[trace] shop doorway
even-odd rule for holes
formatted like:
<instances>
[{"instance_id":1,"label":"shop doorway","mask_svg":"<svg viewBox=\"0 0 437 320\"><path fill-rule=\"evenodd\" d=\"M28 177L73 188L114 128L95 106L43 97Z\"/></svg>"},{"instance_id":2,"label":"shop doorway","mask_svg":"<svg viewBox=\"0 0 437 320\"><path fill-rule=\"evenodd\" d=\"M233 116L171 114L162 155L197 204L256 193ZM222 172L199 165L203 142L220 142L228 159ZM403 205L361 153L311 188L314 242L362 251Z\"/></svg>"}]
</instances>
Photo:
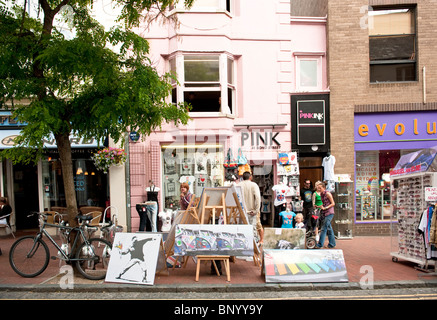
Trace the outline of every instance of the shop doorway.
<instances>
[{"instance_id":1,"label":"shop doorway","mask_svg":"<svg viewBox=\"0 0 437 320\"><path fill-rule=\"evenodd\" d=\"M299 167L300 173L299 180L301 189L306 179L310 180L314 188L315 182L323 180L323 174L322 157L301 157L299 160Z\"/></svg>"},{"instance_id":2,"label":"shop doorway","mask_svg":"<svg viewBox=\"0 0 437 320\"><path fill-rule=\"evenodd\" d=\"M273 207L274 199L274 195L272 190L274 183L274 178L272 168L272 166L252 166L253 181L259 186L260 190L261 199L260 218L262 224L269 227L273 226L274 212L274 205Z\"/></svg>"},{"instance_id":3,"label":"shop doorway","mask_svg":"<svg viewBox=\"0 0 437 320\"><path fill-rule=\"evenodd\" d=\"M19 164L15 164L12 171L13 175L14 208L17 229L29 229L38 227L38 217L34 216L28 217L32 211L39 211L38 184L38 175L37 166Z\"/></svg>"}]
</instances>

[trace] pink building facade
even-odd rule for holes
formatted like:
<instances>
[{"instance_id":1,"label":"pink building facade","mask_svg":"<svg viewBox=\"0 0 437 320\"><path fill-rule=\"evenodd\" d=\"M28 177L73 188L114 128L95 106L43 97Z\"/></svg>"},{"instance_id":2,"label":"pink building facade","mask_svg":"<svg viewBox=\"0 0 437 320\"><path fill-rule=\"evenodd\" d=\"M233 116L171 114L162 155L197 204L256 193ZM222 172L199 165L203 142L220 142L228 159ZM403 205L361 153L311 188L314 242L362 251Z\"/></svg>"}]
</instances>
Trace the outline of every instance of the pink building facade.
<instances>
[{"instance_id":1,"label":"pink building facade","mask_svg":"<svg viewBox=\"0 0 437 320\"><path fill-rule=\"evenodd\" d=\"M154 184L158 191L159 212L179 207L179 183L188 182L192 193L199 195L204 187L214 187L226 184L227 170L222 165L230 149L235 160L239 155L247 159L263 197L262 220L264 225L274 226L274 193L270 190L283 179L278 170L278 154L297 151L298 158L318 163L329 149L329 141L323 133L323 141L301 141L300 149L296 147L300 127L312 126L298 119L304 110L296 105L296 98L312 101L329 95L326 72L326 17L293 17L289 0L273 0L268 2L257 0L214 1L197 0L190 12L176 6L167 14L178 19L177 26L173 23L161 24L156 21L139 32L150 42L150 60L160 73L174 72L177 76L170 99L175 102L189 101L193 107L190 113L191 119L187 125L177 127L170 122L149 136L129 139L129 165L130 215L127 228L137 232L140 218L135 205L149 200L147 192ZM326 104L322 110L324 119L328 119L329 101L325 99ZM299 177L304 178L306 168L302 167Z\"/></svg>"}]
</instances>

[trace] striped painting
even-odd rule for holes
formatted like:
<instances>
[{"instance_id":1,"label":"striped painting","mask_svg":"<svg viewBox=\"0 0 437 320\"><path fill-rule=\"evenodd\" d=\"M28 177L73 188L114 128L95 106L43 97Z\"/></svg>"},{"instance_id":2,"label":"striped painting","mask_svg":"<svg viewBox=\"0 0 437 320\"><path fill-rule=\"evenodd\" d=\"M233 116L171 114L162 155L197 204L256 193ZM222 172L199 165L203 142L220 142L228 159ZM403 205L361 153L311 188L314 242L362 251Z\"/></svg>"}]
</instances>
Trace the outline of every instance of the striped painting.
<instances>
[{"instance_id":1,"label":"striped painting","mask_svg":"<svg viewBox=\"0 0 437 320\"><path fill-rule=\"evenodd\" d=\"M264 249L264 269L266 282L348 282L348 276L342 250L272 250Z\"/></svg>"}]
</instances>

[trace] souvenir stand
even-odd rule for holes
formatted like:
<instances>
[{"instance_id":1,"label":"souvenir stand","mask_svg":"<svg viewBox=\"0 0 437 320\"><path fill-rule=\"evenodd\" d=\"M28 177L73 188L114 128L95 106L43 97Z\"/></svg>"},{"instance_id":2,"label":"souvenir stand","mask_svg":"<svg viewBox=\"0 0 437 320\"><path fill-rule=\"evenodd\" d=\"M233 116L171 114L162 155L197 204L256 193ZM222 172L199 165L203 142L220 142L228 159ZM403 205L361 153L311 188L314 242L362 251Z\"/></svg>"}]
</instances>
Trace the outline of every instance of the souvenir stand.
<instances>
[{"instance_id":1,"label":"souvenir stand","mask_svg":"<svg viewBox=\"0 0 437 320\"><path fill-rule=\"evenodd\" d=\"M351 179L349 175L336 175L335 190L333 194L334 199L335 203L335 214L333 224L333 228L336 239L352 239L353 235L352 231L353 229L353 222L354 212L353 208L354 188L354 184Z\"/></svg>"},{"instance_id":2,"label":"souvenir stand","mask_svg":"<svg viewBox=\"0 0 437 320\"><path fill-rule=\"evenodd\" d=\"M278 158L277 171L278 183L271 188L275 194L274 206L275 208L275 215L273 221L273 227L280 227L280 223L279 212L287 210L287 204L289 200L292 206L292 210L296 213L302 212L302 205L303 201L299 201L300 193L299 175L300 175L298 160L298 152L295 151L291 152L278 152Z\"/></svg>"},{"instance_id":3,"label":"souvenir stand","mask_svg":"<svg viewBox=\"0 0 437 320\"><path fill-rule=\"evenodd\" d=\"M430 188L437 187L437 147L419 151L402 156L396 166L391 172L390 177L392 182L391 195L391 252L392 260L396 262L399 258L405 260L415 263L419 265L418 270L427 271L430 264L435 262L430 260L427 254L427 250L429 245L427 237L423 236L419 230L421 219L428 209L435 206L435 201L427 201L431 199L425 195L426 191Z\"/></svg>"}]
</instances>

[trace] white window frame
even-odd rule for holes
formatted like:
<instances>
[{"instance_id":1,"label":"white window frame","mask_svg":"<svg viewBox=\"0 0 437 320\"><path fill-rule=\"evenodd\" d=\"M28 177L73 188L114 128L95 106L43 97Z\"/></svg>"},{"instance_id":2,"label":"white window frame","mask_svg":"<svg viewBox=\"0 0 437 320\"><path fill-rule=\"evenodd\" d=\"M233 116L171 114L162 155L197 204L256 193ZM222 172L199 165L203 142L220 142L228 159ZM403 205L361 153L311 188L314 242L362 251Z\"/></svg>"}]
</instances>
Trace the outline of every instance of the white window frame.
<instances>
[{"instance_id":1,"label":"white window frame","mask_svg":"<svg viewBox=\"0 0 437 320\"><path fill-rule=\"evenodd\" d=\"M322 91L323 87L323 59L324 53L295 53L295 60L296 66L295 70L296 70L295 74L296 92L318 92ZM301 84L301 63L304 61L315 61L317 65L316 76L317 77L315 86L306 86Z\"/></svg>"},{"instance_id":2,"label":"white window frame","mask_svg":"<svg viewBox=\"0 0 437 320\"><path fill-rule=\"evenodd\" d=\"M177 95L176 100L178 104L184 102L184 92L220 91L221 103L220 112L190 112L191 117L192 116L200 115L205 117L205 114L213 116L218 116L222 114L230 115L235 114L236 106L235 104L236 100L236 93L235 83L236 79L235 72L236 68L235 63L235 59L230 55L226 53L197 53L195 52L191 53L178 53L169 58L168 63L168 68L170 72L170 61L175 58L175 63L177 75L177 81L179 84L174 83L172 88L177 88ZM200 55L204 56L208 55L215 56L219 56L219 81L218 86L207 87L201 86L197 87L193 86L185 87L185 71L184 58L189 55ZM232 75L233 82L232 84L228 83L228 59L233 61L232 67L233 77ZM232 112L228 105L228 88L234 92L232 99ZM213 82L204 82L212 84ZM192 84L196 82L189 82Z\"/></svg>"}]
</instances>

